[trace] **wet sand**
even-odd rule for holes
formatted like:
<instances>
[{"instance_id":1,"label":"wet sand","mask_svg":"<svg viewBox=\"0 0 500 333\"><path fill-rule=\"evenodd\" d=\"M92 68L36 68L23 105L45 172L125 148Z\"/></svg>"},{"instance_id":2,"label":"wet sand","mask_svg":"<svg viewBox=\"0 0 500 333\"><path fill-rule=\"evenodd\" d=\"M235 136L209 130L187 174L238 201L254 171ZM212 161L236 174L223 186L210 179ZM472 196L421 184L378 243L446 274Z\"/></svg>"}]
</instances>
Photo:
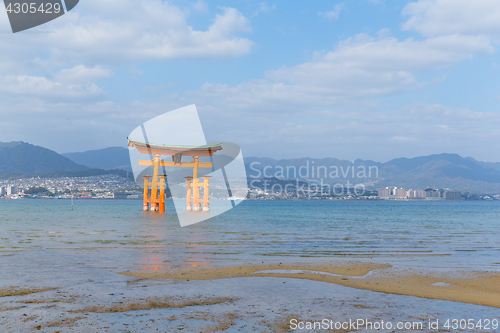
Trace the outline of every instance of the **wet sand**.
<instances>
[{"instance_id":1,"label":"wet sand","mask_svg":"<svg viewBox=\"0 0 500 333\"><path fill-rule=\"evenodd\" d=\"M453 302L390 294L350 288L335 284L305 279L293 279L277 277L249 277L209 280L142 279L113 274L101 274L95 276L98 281L83 281L53 290L42 292L0 298L0 302L4 302L0 315L4 320L0 326L2 332L30 332L39 330L43 332L137 332L144 331L210 333L222 331L226 333L247 332L291 332L291 320L308 321L319 321L325 318L340 322L359 319L390 322L395 325L399 322L418 324L424 329L404 330L408 332L434 331L447 333L444 324L448 319L465 317L477 320L498 318L498 309L489 307ZM360 328L356 329L311 330L301 328L298 332L394 332L394 329L374 330ZM426 330L430 320L439 322L439 330ZM480 332L496 332L491 328ZM74 301L61 302L70 299Z\"/></svg>"},{"instance_id":2,"label":"wet sand","mask_svg":"<svg viewBox=\"0 0 500 333\"><path fill-rule=\"evenodd\" d=\"M445 300L500 308L500 274L484 272L461 272L457 271L439 272L429 272L398 269L386 264L345 263L311 264L278 264L265 265L251 265L209 268L198 268L183 270L160 271L150 272L125 272L119 273L128 276L142 278L182 280L211 280L248 277L269 277L302 279L325 282L355 288L399 295L414 296L431 299Z\"/></svg>"},{"instance_id":3,"label":"wet sand","mask_svg":"<svg viewBox=\"0 0 500 333\"><path fill-rule=\"evenodd\" d=\"M25 295L29 294L42 292L57 289L52 287L44 288L19 288L19 286L8 286L10 287L6 287L0 288L0 297L16 296L21 295Z\"/></svg>"}]
</instances>

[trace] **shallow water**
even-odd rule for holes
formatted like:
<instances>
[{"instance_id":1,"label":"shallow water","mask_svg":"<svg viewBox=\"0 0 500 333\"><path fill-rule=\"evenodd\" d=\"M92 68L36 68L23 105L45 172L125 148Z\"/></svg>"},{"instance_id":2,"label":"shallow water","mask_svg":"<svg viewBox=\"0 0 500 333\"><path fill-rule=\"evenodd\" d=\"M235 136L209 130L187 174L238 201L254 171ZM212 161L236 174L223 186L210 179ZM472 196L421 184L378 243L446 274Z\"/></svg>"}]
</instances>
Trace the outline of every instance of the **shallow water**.
<instances>
[{"instance_id":1,"label":"shallow water","mask_svg":"<svg viewBox=\"0 0 500 333\"><path fill-rule=\"evenodd\" d=\"M63 254L67 257L98 253L93 259L97 265L146 270L171 266L229 264L236 260L267 261L294 260L335 260L372 258L382 262L396 262L402 266L435 268L500 271L500 202L433 202L327 201L246 201L227 213L197 224L183 228L179 226L172 203L167 208L167 213L141 212L142 202L134 200L74 200L74 211L69 200L0 200L0 256L7 261L15 260L20 251L27 250Z\"/></svg>"}]
</instances>

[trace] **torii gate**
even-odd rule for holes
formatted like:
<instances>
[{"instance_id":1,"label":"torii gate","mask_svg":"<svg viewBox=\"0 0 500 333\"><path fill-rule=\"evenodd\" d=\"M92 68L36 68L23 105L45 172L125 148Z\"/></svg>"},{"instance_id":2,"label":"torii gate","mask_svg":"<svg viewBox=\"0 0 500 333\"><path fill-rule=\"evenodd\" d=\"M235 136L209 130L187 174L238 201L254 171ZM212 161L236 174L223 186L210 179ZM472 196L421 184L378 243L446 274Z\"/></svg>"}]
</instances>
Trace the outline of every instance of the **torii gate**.
<instances>
[{"instance_id":1,"label":"torii gate","mask_svg":"<svg viewBox=\"0 0 500 333\"><path fill-rule=\"evenodd\" d=\"M160 166L175 167L193 167L193 177L185 177L187 184L187 197L186 202L187 210L199 211L202 210L201 205L203 202L203 211L209 211L209 180L210 176L203 176L203 182L199 182L198 168L213 168L213 162L200 162L199 157L213 156L213 153L222 150L222 143L202 146L186 146L157 144L142 142L128 138L129 142L129 147L137 148L139 153L148 154L155 157L151 160L139 160L139 165L144 166L154 166L153 176L143 176L144 180L144 193L143 210L148 211L150 206L150 210L164 212L165 210L165 187L167 175L159 175L159 170ZM167 162L159 160L161 155L172 156L172 162ZM181 162L182 156L190 156L194 158L191 162ZM200 187L204 188L203 198L200 198ZM149 189L151 186L151 195L149 195Z\"/></svg>"}]
</instances>

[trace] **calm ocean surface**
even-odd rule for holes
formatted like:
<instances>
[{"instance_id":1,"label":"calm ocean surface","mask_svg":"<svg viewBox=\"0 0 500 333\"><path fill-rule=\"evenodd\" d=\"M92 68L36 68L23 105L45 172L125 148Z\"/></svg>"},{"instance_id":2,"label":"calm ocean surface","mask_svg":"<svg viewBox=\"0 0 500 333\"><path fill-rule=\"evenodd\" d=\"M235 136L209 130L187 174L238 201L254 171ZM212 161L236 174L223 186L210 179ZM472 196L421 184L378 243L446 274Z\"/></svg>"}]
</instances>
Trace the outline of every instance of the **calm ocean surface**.
<instances>
[{"instance_id":1,"label":"calm ocean surface","mask_svg":"<svg viewBox=\"0 0 500 333\"><path fill-rule=\"evenodd\" d=\"M247 262L369 260L396 264L403 267L500 271L500 202L397 202L373 201L246 201L227 213L195 225L181 228L170 204L165 215L142 211L142 202L137 200L75 200L73 212L70 200L0 200L0 258L3 267L24 265L22 253L32 252L46 265L52 261L62 265L82 261L95 267L149 271L174 267L224 265Z\"/></svg>"}]
</instances>

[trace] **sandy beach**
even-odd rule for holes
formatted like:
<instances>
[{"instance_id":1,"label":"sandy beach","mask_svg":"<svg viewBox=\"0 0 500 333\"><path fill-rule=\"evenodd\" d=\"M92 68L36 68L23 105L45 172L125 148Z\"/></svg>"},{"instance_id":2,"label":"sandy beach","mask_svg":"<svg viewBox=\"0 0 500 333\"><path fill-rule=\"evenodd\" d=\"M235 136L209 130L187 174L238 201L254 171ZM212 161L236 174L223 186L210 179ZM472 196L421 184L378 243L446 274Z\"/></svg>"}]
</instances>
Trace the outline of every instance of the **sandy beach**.
<instances>
[{"instance_id":1,"label":"sandy beach","mask_svg":"<svg viewBox=\"0 0 500 333\"><path fill-rule=\"evenodd\" d=\"M412 272L389 265L351 261L341 262L295 264L275 263L205 268L178 269L169 271L141 272L112 272L95 268L85 277L78 276L78 267L69 267L62 276L56 276L49 285L13 286L0 288L0 314L3 332L26 332L31 331L54 332L129 332L148 331L171 332L176 331L209 333L216 332L391 332L399 330L359 326L347 329L341 327L308 329L304 325L301 330L297 323L319 323L325 319L333 325L340 325L359 320L386 325L414 325L408 332L454 331L445 328L446 322L453 319L498 320L499 275L494 273L428 272ZM499 329L490 325L490 329L467 330L477 332L495 332ZM438 323L440 329L429 329L430 323Z\"/></svg>"},{"instance_id":2,"label":"sandy beach","mask_svg":"<svg viewBox=\"0 0 500 333\"><path fill-rule=\"evenodd\" d=\"M407 332L454 331L444 328L448 320L462 316L476 320L498 320L498 285L490 287L498 279L497 275L486 275L467 278L412 275L389 276L394 268L387 265L345 263L322 265L282 265L278 264L239 266L208 269L184 270L173 272L115 274L96 271L93 279L77 280L60 287L26 288L12 286L0 290L0 310L3 332L129 332L148 331L171 332L176 331L209 333L218 332L391 332L399 330L359 326L345 329L341 326L353 321L362 320L372 324L413 325ZM328 320L333 326L326 329L299 329L296 323L318 323ZM467 331L471 332L496 332L492 325L489 329ZM428 329L429 323L438 323L439 329ZM290 273L276 273L284 270L304 272ZM392 286L400 284L402 288L395 292ZM446 283L451 285L433 286L435 282ZM489 303L486 307L469 303ZM275 272L257 273L262 270Z\"/></svg>"},{"instance_id":3,"label":"sandy beach","mask_svg":"<svg viewBox=\"0 0 500 333\"><path fill-rule=\"evenodd\" d=\"M398 269L386 264L344 263L331 263L327 264L281 264L236 266L213 268L198 268L165 272L157 271L153 273L130 272L120 273L129 276L144 278L186 280L209 280L248 277L269 277L302 279L332 283L343 286L386 293L452 301L500 308L500 274L488 272L451 271L438 273L404 269Z\"/></svg>"}]
</instances>

